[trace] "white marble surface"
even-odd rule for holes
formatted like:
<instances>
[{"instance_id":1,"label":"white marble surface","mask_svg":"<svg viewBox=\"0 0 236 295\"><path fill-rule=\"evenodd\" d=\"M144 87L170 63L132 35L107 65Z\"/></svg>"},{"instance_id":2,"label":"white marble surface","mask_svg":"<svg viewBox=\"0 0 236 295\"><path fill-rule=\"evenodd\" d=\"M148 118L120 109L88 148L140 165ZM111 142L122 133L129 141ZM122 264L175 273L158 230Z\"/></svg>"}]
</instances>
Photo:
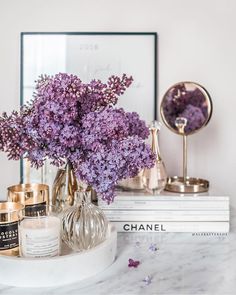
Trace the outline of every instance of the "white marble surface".
<instances>
[{"instance_id":1,"label":"white marble surface","mask_svg":"<svg viewBox=\"0 0 236 295\"><path fill-rule=\"evenodd\" d=\"M175 295L194 294L215 295L236 294L236 218L231 215L231 232L226 236L194 236L191 234L151 233L141 234L129 233L119 234L118 241L118 254L115 263L101 274L88 280L76 284L55 288L40 288L34 289L20 288L16 288L0 285L0 294L23 294L21 295L44 294L50 295L57 294L83 295L134 294L171 294ZM137 259L141 261L140 266L136 269L127 267L129 258ZM147 275L152 277L152 284L146 285L143 281ZM155 243L159 249L154 252L150 251L149 247L151 243ZM17 272L13 275L17 276Z\"/></svg>"}]
</instances>

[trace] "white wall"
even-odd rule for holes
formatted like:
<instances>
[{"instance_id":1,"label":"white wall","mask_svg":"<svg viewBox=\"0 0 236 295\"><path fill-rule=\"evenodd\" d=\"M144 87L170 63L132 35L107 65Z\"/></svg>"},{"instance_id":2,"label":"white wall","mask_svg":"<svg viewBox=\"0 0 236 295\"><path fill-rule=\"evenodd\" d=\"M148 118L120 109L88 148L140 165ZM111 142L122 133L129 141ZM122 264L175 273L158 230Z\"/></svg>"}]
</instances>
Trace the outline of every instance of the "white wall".
<instances>
[{"instance_id":1,"label":"white wall","mask_svg":"<svg viewBox=\"0 0 236 295\"><path fill-rule=\"evenodd\" d=\"M189 141L189 171L191 175L209 178L213 186L234 197L236 162L235 150L236 102L235 84L236 80L236 0L87 0L68 0L64 1L56 0L37 1L33 0L0 0L0 98L0 110L9 111L19 106L19 99L20 31L154 31L159 33L159 61L158 70L159 98L163 95L166 89L175 82L186 80L196 81L205 86L211 95L214 103L214 114L208 127L198 134L191 137ZM164 158L170 174L180 173L181 139L163 127L161 146ZM18 182L19 172L19 163L7 161L5 155L0 154L0 198L4 199L6 195L6 186Z\"/></svg>"}]
</instances>

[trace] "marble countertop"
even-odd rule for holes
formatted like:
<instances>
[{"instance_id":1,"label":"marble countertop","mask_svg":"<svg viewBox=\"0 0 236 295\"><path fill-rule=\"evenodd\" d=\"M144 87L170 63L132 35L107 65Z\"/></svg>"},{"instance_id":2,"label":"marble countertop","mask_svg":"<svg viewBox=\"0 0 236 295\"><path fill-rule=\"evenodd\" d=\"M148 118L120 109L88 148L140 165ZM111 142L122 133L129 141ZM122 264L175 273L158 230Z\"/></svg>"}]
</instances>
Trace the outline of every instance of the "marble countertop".
<instances>
[{"instance_id":1,"label":"marble countertop","mask_svg":"<svg viewBox=\"0 0 236 295\"><path fill-rule=\"evenodd\" d=\"M137 295L140 294L163 294L180 295L188 294L215 295L236 294L236 217L231 215L231 232L227 235L201 235L169 233L123 233L118 235L118 249L117 258L113 265L106 270L95 277L79 283L56 288L38 288L36 289L16 288L0 285L0 294L22 294L26 295L38 294L57 295L61 294L80 295L105 295L109 294L113 295L118 294L126 295L133 294ZM128 268L128 258L141 261L139 268ZM157 251L152 251L148 248L153 244L157 246Z\"/></svg>"}]
</instances>

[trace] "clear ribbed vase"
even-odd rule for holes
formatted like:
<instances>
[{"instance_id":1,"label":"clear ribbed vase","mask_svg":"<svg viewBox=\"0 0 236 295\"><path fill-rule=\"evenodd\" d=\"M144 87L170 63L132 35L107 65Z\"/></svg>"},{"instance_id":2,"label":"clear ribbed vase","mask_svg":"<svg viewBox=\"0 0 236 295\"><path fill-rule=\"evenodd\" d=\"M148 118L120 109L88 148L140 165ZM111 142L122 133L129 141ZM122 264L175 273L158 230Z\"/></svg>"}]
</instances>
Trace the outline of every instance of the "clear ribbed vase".
<instances>
[{"instance_id":1,"label":"clear ribbed vase","mask_svg":"<svg viewBox=\"0 0 236 295\"><path fill-rule=\"evenodd\" d=\"M62 214L62 240L71 248L75 251L81 251L90 249L94 247L103 242L106 238L108 226L108 222L106 217L101 209L97 206L91 203L91 190L80 189L82 190L75 192L75 205L66 209Z\"/></svg>"}]
</instances>

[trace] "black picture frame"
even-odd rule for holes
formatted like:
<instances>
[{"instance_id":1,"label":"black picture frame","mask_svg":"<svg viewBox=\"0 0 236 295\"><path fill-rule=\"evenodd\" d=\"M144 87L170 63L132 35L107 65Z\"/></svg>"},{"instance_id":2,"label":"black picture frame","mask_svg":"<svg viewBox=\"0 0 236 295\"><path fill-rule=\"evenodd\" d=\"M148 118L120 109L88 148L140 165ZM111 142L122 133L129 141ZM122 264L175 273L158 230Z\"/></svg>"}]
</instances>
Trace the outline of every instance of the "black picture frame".
<instances>
[{"instance_id":1,"label":"black picture frame","mask_svg":"<svg viewBox=\"0 0 236 295\"><path fill-rule=\"evenodd\" d=\"M140 36L152 36L154 40L154 63L153 67L154 83L153 87L154 87L153 110L154 112L153 117L156 121L158 118L158 75L157 71L158 67L158 36L157 32L21 32L20 37L20 105L22 106L24 102L23 92L24 80L24 37L28 35L122 35L127 36L131 35ZM22 184L24 181L23 164L23 160L21 160L20 165L20 180Z\"/></svg>"}]
</instances>

